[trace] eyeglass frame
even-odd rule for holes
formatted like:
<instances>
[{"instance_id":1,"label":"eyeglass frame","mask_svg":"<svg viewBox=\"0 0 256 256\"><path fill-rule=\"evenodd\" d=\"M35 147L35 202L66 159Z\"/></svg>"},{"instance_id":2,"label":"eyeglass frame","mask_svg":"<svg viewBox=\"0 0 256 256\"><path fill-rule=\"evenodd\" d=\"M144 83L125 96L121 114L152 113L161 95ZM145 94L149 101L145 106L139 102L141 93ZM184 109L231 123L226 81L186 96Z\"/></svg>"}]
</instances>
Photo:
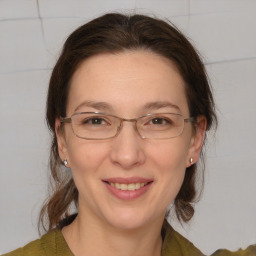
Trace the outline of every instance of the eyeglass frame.
<instances>
[{"instance_id":1,"label":"eyeglass frame","mask_svg":"<svg viewBox=\"0 0 256 256\"><path fill-rule=\"evenodd\" d=\"M71 123L72 130L75 136L82 139L91 140L105 140L117 137L121 130L123 126L123 121L130 122L135 122L135 126L136 130L140 137L140 138L145 139L159 140L170 139L175 138L179 136L183 133L185 122L196 123L197 123L197 121L195 117L191 117L185 118L182 114L174 113L151 113L144 115L141 116L137 118L128 119L126 118L122 118L114 115L101 112L75 112L69 117L60 117L60 123ZM80 115L81 114L100 114L106 116L111 116L116 118L120 120L120 124L117 128L115 135L107 138L88 138L82 137L76 134L74 131L72 123L72 117L76 115ZM137 125L137 121L142 118L144 117L158 115L162 115L165 114L170 114L177 115L183 117L183 121L184 123L183 128L180 134L176 136L168 138L146 138L141 135L138 129Z\"/></svg>"}]
</instances>

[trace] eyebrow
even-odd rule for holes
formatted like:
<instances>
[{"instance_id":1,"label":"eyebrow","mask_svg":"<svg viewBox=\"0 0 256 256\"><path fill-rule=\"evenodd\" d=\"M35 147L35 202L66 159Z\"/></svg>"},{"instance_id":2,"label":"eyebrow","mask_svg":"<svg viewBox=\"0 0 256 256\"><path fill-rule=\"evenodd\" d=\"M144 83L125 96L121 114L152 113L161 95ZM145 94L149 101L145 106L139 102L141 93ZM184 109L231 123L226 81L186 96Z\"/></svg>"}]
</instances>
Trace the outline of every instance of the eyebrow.
<instances>
[{"instance_id":1,"label":"eyebrow","mask_svg":"<svg viewBox=\"0 0 256 256\"><path fill-rule=\"evenodd\" d=\"M84 101L76 107L74 112L77 112L80 108L85 107L89 107L94 108L98 110L111 111L113 111L113 107L109 104L105 102L99 102L91 101L85 100L87 101Z\"/></svg>"},{"instance_id":2,"label":"eyebrow","mask_svg":"<svg viewBox=\"0 0 256 256\"><path fill-rule=\"evenodd\" d=\"M145 104L143 108L143 109L148 110L157 110L163 108L170 107L168 108L173 108L181 112L180 108L176 105L170 102L166 101L158 101L154 102L150 102Z\"/></svg>"},{"instance_id":3,"label":"eyebrow","mask_svg":"<svg viewBox=\"0 0 256 256\"><path fill-rule=\"evenodd\" d=\"M113 108L109 103L105 102L101 102L91 101L85 100L87 101L84 101L76 107L74 112L80 111L79 110L80 108L85 107L89 107L102 111L109 111L109 112L113 111ZM150 102L145 104L142 109L145 111L151 111L156 110L167 107L177 109L175 110L181 111L179 107L176 105L170 102L166 101L157 101L155 102Z\"/></svg>"}]
</instances>

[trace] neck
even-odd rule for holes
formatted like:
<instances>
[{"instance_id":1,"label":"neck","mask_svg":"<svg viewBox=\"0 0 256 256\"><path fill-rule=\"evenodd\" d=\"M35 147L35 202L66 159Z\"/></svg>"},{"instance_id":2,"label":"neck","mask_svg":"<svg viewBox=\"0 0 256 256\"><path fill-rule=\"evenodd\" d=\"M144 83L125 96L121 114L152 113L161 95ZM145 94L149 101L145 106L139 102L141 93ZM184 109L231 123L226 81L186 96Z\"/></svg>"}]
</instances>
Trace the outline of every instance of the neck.
<instances>
[{"instance_id":1,"label":"neck","mask_svg":"<svg viewBox=\"0 0 256 256\"><path fill-rule=\"evenodd\" d=\"M83 217L79 214L72 224L62 229L62 232L71 250L75 256L89 255L106 256L118 255L123 256L139 256L143 255L152 256L160 256L162 243L161 230L163 219L157 221L136 229L129 230L125 230L113 227L109 225L101 225L101 223Z\"/></svg>"}]
</instances>

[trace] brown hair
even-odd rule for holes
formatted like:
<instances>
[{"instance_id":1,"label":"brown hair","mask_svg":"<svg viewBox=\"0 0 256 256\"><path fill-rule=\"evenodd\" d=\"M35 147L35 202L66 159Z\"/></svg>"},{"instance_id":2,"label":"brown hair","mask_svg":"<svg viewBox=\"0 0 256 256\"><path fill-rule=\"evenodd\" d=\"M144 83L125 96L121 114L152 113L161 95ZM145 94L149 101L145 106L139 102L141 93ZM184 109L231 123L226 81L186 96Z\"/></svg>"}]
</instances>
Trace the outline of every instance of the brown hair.
<instances>
[{"instance_id":1,"label":"brown hair","mask_svg":"<svg viewBox=\"0 0 256 256\"><path fill-rule=\"evenodd\" d=\"M186 85L186 94L190 112L190 116L196 117L203 114L207 120L207 128L208 130L217 119L214 110L214 103L211 91L205 70L201 60L195 49L182 33L175 27L162 20L142 15L107 14L93 20L74 31L68 38L65 43L61 54L53 70L50 81L48 93L47 106L47 123L52 135L52 141L50 158L51 180L52 195L46 202L41 210L40 221L46 232L55 227L69 215L69 208L73 203L77 208L78 198L78 193L71 175L63 171L62 167L62 163L58 153L57 141L55 131L55 120L61 116L66 116L66 106L71 78L81 62L94 55L104 53L117 53L126 50L132 50L143 49L151 51L167 58L175 64L184 80ZM175 200L175 209L178 219L186 222L190 220L194 214L194 210L191 204L196 199L196 176L197 165L193 164L186 172L183 184Z\"/></svg>"}]
</instances>

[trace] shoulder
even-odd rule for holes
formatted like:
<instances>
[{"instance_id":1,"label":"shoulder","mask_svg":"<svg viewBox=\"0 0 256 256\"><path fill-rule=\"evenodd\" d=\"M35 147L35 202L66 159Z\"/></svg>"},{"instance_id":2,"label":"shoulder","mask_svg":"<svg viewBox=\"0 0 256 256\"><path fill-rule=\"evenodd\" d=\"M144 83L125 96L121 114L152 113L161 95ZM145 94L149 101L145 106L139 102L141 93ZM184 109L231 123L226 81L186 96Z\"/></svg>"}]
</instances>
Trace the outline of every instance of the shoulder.
<instances>
[{"instance_id":1,"label":"shoulder","mask_svg":"<svg viewBox=\"0 0 256 256\"><path fill-rule=\"evenodd\" d=\"M42 249L40 239L33 241L29 243L23 247L15 250L6 254L5 254L1 256L28 256L32 255L45 256L45 255Z\"/></svg>"},{"instance_id":2,"label":"shoulder","mask_svg":"<svg viewBox=\"0 0 256 256\"><path fill-rule=\"evenodd\" d=\"M204 256L204 254L198 249L188 240L180 234L177 232L165 221L163 228L164 239L163 246L163 256ZM224 249L220 249L215 252L210 256L256 256L256 244L248 247L247 249L243 250L241 249L235 252L231 252L231 251Z\"/></svg>"},{"instance_id":3,"label":"shoulder","mask_svg":"<svg viewBox=\"0 0 256 256\"><path fill-rule=\"evenodd\" d=\"M256 254L256 244L254 245L252 245L248 247L244 250L240 249L238 251L234 252L228 251L230 250L222 249L218 250L210 256L255 256Z\"/></svg>"},{"instance_id":4,"label":"shoulder","mask_svg":"<svg viewBox=\"0 0 256 256\"><path fill-rule=\"evenodd\" d=\"M163 256L204 256L204 254L198 249L188 240L172 228L167 221L165 221L162 232L163 238L163 245L162 252Z\"/></svg>"},{"instance_id":5,"label":"shoulder","mask_svg":"<svg viewBox=\"0 0 256 256\"><path fill-rule=\"evenodd\" d=\"M53 230L48 233L42 236L41 238L31 242L25 246L21 248L15 250L9 253L2 255L3 256L55 256L59 256L59 255L63 256L67 256L72 255L60 231L58 230Z\"/></svg>"}]
</instances>

